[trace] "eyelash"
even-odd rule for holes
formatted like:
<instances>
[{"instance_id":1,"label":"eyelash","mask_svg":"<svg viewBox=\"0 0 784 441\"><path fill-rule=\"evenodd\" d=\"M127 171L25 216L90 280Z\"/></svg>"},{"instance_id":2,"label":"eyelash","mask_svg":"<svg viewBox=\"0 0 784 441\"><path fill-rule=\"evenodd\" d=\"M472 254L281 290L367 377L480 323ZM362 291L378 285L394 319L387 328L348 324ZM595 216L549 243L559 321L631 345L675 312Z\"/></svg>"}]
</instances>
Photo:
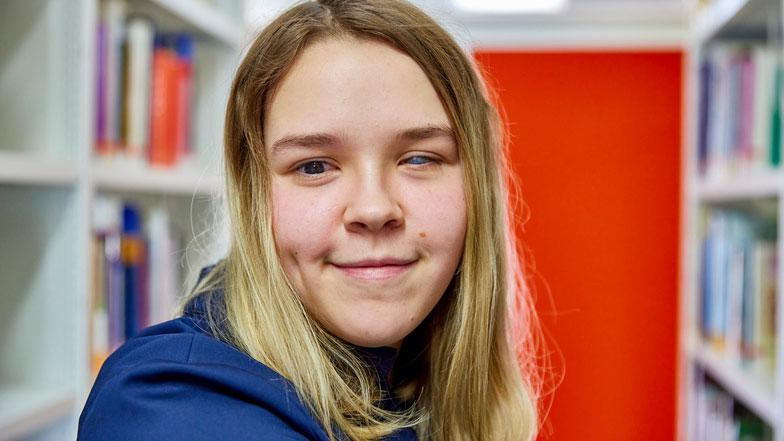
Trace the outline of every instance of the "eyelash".
<instances>
[{"instance_id":1,"label":"eyelash","mask_svg":"<svg viewBox=\"0 0 784 441\"><path fill-rule=\"evenodd\" d=\"M294 171L303 176L310 178L316 178L328 172L337 168L333 166L327 161L319 160L309 160L296 166ZM421 167L425 167L434 165L440 162L437 158L424 155L415 155L404 159L401 163ZM325 168L325 170L315 173L306 173L304 169L308 166L318 164ZM426 160L422 163L412 163L409 161L416 159Z\"/></svg>"}]
</instances>

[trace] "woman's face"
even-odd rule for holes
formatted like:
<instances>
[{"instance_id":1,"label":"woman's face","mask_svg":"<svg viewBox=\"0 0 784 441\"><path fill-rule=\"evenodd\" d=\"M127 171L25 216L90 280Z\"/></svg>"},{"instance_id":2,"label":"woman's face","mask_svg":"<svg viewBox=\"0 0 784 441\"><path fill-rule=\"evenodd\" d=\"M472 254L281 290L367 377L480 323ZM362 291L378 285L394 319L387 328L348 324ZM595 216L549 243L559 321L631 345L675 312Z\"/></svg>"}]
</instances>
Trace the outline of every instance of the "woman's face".
<instances>
[{"instance_id":1,"label":"woman's face","mask_svg":"<svg viewBox=\"0 0 784 441\"><path fill-rule=\"evenodd\" d=\"M382 43L346 38L332 38L314 43L304 50L279 87L267 109L264 132L272 179L271 195L275 241L284 269L308 311L329 331L351 344L370 347L387 346L399 347L402 339L421 323L443 295L458 267L464 243L466 212L460 160L449 120L433 87L420 67L408 55Z\"/></svg>"}]
</instances>

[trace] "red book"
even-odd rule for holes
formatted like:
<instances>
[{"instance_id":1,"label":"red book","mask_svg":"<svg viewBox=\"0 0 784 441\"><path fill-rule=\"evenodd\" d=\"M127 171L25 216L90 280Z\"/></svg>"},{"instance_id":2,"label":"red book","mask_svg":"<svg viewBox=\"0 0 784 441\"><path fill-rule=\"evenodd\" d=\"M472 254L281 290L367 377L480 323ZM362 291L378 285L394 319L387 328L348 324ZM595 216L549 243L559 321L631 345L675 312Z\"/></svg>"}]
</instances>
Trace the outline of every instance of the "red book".
<instances>
[{"instance_id":1,"label":"red book","mask_svg":"<svg viewBox=\"0 0 784 441\"><path fill-rule=\"evenodd\" d=\"M165 166L173 166L177 160L176 129L177 105L177 74L178 64L176 55L163 44L160 37L156 37L156 43L153 58L151 118L151 129L149 153L149 162L154 165Z\"/></svg>"}]
</instances>

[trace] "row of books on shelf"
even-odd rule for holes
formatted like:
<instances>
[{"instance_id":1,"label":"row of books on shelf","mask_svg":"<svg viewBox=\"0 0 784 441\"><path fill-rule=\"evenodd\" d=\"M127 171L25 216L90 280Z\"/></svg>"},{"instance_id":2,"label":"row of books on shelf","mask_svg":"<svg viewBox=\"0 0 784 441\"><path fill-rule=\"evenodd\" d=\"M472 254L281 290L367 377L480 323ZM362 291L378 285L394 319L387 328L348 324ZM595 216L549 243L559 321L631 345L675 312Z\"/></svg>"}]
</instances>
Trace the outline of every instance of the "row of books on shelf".
<instances>
[{"instance_id":1,"label":"row of books on shelf","mask_svg":"<svg viewBox=\"0 0 784 441\"><path fill-rule=\"evenodd\" d=\"M98 370L106 357L126 340L143 328L169 319L173 314L181 285L180 261L182 237L171 224L169 214L165 207L155 206L143 211L136 204L114 197L102 196L95 199L93 207L92 256L93 277L91 311L91 359L94 372Z\"/></svg>"},{"instance_id":2,"label":"row of books on shelf","mask_svg":"<svg viewBox=\"0 0 784 441\"><path fill-rule=\"evenodd\" d=\"M694 416L693 441L769 441L773 440L771 428L756 416L738 404L731 396L711 382L702 378L696 385Z\"/></svg>"},{"instance_id":3,"label":"row of books on shelf","mask_svg":"<svg viewBox=\"0 0 784 441\"><path fill-rule=\"evenodd\" d=\"M697 150L699 173L708 180L724 180L734 176L767 171L776 168L781 162L781 127L782 123L781 108L783 71L779 50L763 45L722 44L707 48L701 60L699 77L698 132Z\"/></svg>"},{"instance_id":4,"label":"row of books on shelf","mask_svg":"<svg viewBox=\"0 0 784 441\"><path fill-rule=\"evenodd\" d=\"M701 247L700 310L699 324L702 335L715 349L733 363L764 379L770 379L774 369L776 354L776 280L778 260L776 244L775 220L725 208L704 208L702 221L704 234Z\"/></svg>"},{"instance_id":5,"label":"row of books on shelf","mask_svg":"<svg viewBox=\"0 0 784 441\"><path fill-rule=\"evenodd\" d=\"M155 23L146 16L129 14L126 0L103 0L97 28L96 57L96 93L95 150L99 157L162 166L175 166L191 154L194 69L194 37L186 33L163 33L156 29Z\"/></svg>"}]
</instances>

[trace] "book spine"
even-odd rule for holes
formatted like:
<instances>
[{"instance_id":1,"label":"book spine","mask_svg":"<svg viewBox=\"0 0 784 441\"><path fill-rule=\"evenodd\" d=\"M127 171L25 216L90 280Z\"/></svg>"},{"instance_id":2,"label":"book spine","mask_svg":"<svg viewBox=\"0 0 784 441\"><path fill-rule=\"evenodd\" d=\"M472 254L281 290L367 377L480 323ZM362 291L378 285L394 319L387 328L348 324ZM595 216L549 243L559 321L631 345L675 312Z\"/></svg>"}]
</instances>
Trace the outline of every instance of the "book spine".
<instances>
[{"instance_id":1,"label":"book spine","mask_svg":"<svg viewBox=\"0 0 784 441\"><path fill-rule=\"evenodd\" d=\"M727 91L729 99L729 103L727 119L727 149L726 156L729 166L729 173L734 174L739 170L740 138L740 101L741 79L740 56L734 53L728 61L728 76Z\"/></svg>"},{"instance_id":2,"label":"book spine","mask_svg":"<svg viewBox=\"0 0 784 441\"><path fill-rule=\"evenodd\" d=\"M105 249L107 269L107 288L109 327L109 334L110 350L112 351L118 348L125 340L125 316L124 275L122 262L120 257L121 245L121 240L118 232L113 232L105 236Z\"/></svg>"},{"instance_id":3,"label":"book spine","mask_svg":"<svg viewBox=\"0 0 784 441\"><path fill-rule=\"evenodd\" d=\"M700 79L699 83L700 87L699 95L698 118L698 170L700 175L705 175L708 162L708 110L711 106L711 99L710 88L712 73L711 63L707 60L703 60L700 67Z\"/></svg>"},{"instance_id":4,"label":"book spine","mask_svg":"<svg viewBox=\"0 0 784 441\"><path fill-rule=\"evenodd\" d=\"M186 34L181 34L177 36L176 50L177 56L176 97L175 134L176 155L179 160L187 157L191 152L190 142L192 98L193 68L193 41L192 37Z\"/></svg>"},{"instance_id":5,"label":"book spine","mask_svg":"<svg viewBox=\"0 0 784 441\"><path fill-rule=\"evenodd\" d=\"M752 142L754 153L754 162L758 170L764 171L768 167L770 122L768 116L772 111L772 96L771 98L773 68L769 49L757 45L753 51L753 62L755 66L754 73L755 77L754 84L754 102L752 114L753 118L752 137Z\"/></svg>"},{"instance_id":6,"label":"book spine","mask_svg":"<svg viewBox=\"0 0 784 441\"><path fill-rule=\"evenodd\" d=\"M127 155L135 159L143 159L149 139L150 102L152 58L154 31L153 23L145 17L136 16L129 19L127 26L127 46L128 50L127 77L128 91L127 96L126 127L127 131L126 144Z\"/></svg>"},{"instance_id":7,"label":"book spine","mask_svg":"<svg viewBox=\"0 0 784 441\"><path fill-rule=\"evenodd\" d=\"M153 58L151 122L151 138L149 154L149 162L154 165L163 166L173 166L176 162L176 155L175 134L177 98L176 91L176 78L177 62L176 57L166 45L164 37L159 35L156 39L156 43Z\"/></svg>"},{"instance_id":8,"label":"book spine","mask_svg":"<svg viewBox=\"0 0 784 441\"><path fill-rule=\"evenodd\" d=\"M97 154L105 155L107 148L106 108L107 102L107 86L106 82L107 74L107 36L105 19L101 18L98 23L97 30L96 53L96 99L95 104L96 108L95 133L95 149Z\"/></svg>"},{"instance_id":9,"label":"book spine","mask_svg":"<svg viewBox=\"0 0 784 441\"><path fill-rule=\"evenodd\" d=\"M104 361L108 356L110 351L109 334L108 301L107 296L105 259L104 254L105 240L102 234L93 234L91 245L91 259L93 267L91 302L90 306L91 318L89 330L90 352L90 363L91 371L96 375Z\"/></svg>"},{"instance_id":10,"label":"book spine","mask_svg":"<svg viewBox=\"0 0 784 441\"><path fill-rule=\"evenodd\" d=\"M739 118L739 130L738 137L739 153L744 171L750 171L753 158L752 135L754 101L754 66L750 53L743 53L740 59L740 95Z\"/></svg>"},{"instance_id":11,"label":"book spine","mask_svg":"<svg viewBox=\"0 0 784 441\"><path fill-rule=\"evenodd\" d=\"M781 118L781 92L784 73L781 66L777 65L775 68L774 81L773 109L771 115L771 119L770 162L771 166L776 167L781 163L781 127L782 123Z\"/></svg>"},{"instance_id":12,"label":"book spine","mask_svg":"<svg viewBox=\"0 0 784 441\"><path fill-rule=\"evenodd\" d=\"M120 140L120 122L122 94L122 51L124 35L124 28L126 9L126 3L122 0L106 0L102 3L103 9L102 11L106 28L106 55L105 96L104 110L105 120L105 146L102 153L111 154L118 148Z\"/></svg>"},{"instance_id":13,"label":"book spine","mask_svg":"<svg viewBox=\"0 0 784 441\"><path fill-rule=\"evenodd\" d=\"M169 319L173 313L177 294L176 287L179 279L175 257L176 250L173 246L173 241L169 215L166 209L160 206L155 206L150 209L147 217L148 221L146 230L149 236L149 269L148 290L151 294L149 304L149 313L150 323L158 323Z\"/></svg>"},{"instance_id":14,"label":"book spine","mask_svg":"<svg viewBox=\"0 0 784 441\"><path fill-rule=\"evenodd\" d=\"M144 321L139 306L142 301L141 283L144 246L140 228L140 213L136 207L126 203L123 208L123 222L121 248L121 255L124 278L124 290L125 324L124 335L126 339L134 336L140 329L139 324Z\"/></svg>"}]
</instances>

